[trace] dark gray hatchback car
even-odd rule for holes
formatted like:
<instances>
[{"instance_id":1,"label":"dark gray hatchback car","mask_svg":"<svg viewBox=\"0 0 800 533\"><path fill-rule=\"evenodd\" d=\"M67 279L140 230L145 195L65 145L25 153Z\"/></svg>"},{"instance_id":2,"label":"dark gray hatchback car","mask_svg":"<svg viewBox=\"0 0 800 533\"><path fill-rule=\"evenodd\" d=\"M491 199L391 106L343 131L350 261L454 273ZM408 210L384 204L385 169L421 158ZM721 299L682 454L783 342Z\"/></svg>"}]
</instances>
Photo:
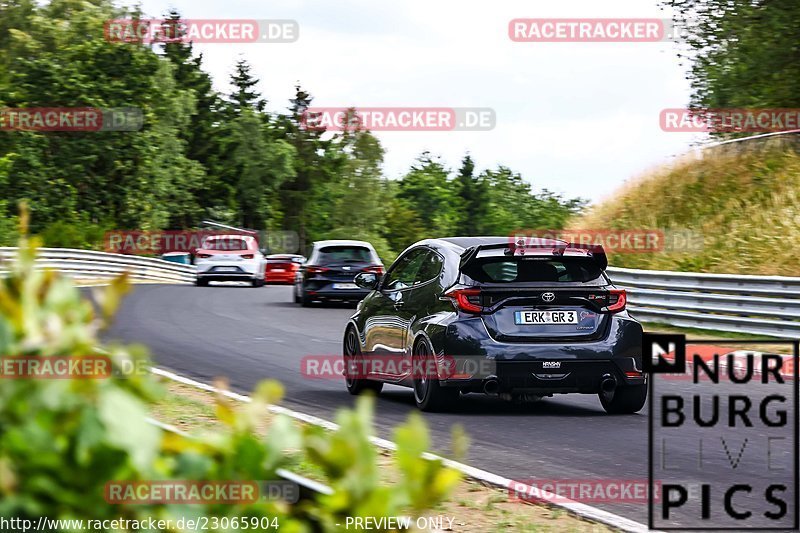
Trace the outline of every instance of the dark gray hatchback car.
<instances>
[{"instance_id":1,"label":"dark gray hatchback car","mask_svg":"<svg viewBox=\"0 0 800 533\"><path fill-rule=\"evenodd\" d=\"M626 291L616 288L606 275L607 259L602 247L582 247L562 241L540 239L518 244L506 237L458 237L422 240L404 251L385 274L360 273L354 283L370 291L346 326L343 345L346 387L353 395L369 389L378 393L385 382L413 387L416 404L423 410L444 410L463 393L485 393L523 402L562 393L596 393L608 413L634 413L644 406L647 393L646 379L642 369L642 326L626 313Z\"/></svg>"}]
</instances>

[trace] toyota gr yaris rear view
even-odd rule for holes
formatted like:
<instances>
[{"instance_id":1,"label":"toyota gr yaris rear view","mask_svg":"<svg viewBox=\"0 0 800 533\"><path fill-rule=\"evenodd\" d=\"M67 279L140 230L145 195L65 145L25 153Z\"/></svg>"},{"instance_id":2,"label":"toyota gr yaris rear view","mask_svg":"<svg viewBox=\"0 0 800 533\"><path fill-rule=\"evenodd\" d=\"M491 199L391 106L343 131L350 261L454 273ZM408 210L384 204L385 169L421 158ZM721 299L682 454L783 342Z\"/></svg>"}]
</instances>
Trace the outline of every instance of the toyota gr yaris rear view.
<instances>
[{"instance_id":1,"label":"toyota gr yaris rear view","mask_svg":"<svg viewBox=\"0 0 800 533\"><path fill-rule=\"evenodd\" d=\"M601 247L578 247L559 240L538 240L520 247L504 238L471 237L423 240L406 250L383 276L369 272L356 276L357 285L371 290L347 325L343 343L347 389L354 394L366 389L379 391L385 382L413 387L416 404L423 410L443 409L464 393L483 393L522 400L568 393L598 394L601 404L609 413L631 413L642 409L647 396L641 356L642 326L626 312L626 291L616 288L605 274L607 259Z\"/></svg>"}]
</instances>

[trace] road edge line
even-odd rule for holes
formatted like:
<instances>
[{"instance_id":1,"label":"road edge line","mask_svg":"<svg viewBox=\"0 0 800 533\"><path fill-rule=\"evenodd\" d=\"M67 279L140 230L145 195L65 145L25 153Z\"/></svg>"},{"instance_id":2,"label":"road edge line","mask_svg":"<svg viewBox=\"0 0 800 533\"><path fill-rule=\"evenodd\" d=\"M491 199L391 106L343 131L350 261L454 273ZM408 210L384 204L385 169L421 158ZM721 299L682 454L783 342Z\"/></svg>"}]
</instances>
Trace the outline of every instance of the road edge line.
<instances>
[{"instance_id":1,"label":"road edge line","mask_svg":"<svg viewBox=\"0 0 800 533\"><path fill-rule=\"evenodd\" d=\"M576 516L604 524L629 533L642 533L652 531L646 525L598 508L559 496L544 490L538 490L544 499L557 498L562 501L548 501L536 502L548 506L559 507ZM471 478L508 491L521 489L525 492L533 492L534 488L530 486L463 463L451 460L429 452L424 452L423 457L430 460L437 460ZM179 383L210 392L216 393L241 402L249 403L253 400L248 396L221 389L192 379L162 368L151 367L150 371L154 374ZM268 405L267 410L276 414L283 414L300 421L335 431L339 426L333 422L277 405ZM392 441L371 435L370 442L378 447L389 450L396 450L396 445Z\"/></svg>"}]
</instances>

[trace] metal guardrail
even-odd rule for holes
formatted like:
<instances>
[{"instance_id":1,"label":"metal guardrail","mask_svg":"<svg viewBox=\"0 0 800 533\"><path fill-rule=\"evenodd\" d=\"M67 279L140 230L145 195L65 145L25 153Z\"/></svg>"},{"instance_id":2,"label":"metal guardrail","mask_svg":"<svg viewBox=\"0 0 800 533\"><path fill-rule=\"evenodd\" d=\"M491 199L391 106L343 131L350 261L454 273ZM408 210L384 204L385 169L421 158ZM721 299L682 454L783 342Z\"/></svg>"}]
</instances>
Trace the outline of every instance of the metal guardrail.
<instances>
[{"instance_id":1,"label":"metal guardrail","mask_svg":"<svg viewBox=\"0 0 800 533\"><path fill-rule=\"evenodd\" d=\"M49 268L78 279L111 279L127 271L133 280L167 283L194 283L196 276L195 266L183 265L154 258L66 248L39 248L36 263L37 268ZM4 263L14 259L18 248L8 247L0 247L0 277L9 270Z\"/></svg>"},{"instance_id":2,"label":"metal guardrail","mask_svg":"<svg viewBox=\"0 0 800 533\"><path fill-rule=\"evenodd\" d=\"M773 276L755 276L654 271L617 268L608 268L607 272L615 284L628 291L628 307L632 316L643 321L669 324L674 326L744 333L796 339L800 337L800 278Z\"/></svg>"},{"instance_id":3,"label":"metal guardrail","mask_svg":"<svg viewBox=\"0 0 800 533\"><path fill-rule=\"evenodd\" d=\"M675 326L763 335L781 338L800 338L800 278L772 276L752 276L639 270L609 267L607 272L615 284L628 290L629 311L635 318L648 322L666 323ZM196 276L194 267L152 258L73 249L53 248L40 248L36 263L37 267L54 269L76 278L85 279L109 279L127 271L134 280L168 283L194 283ZM4 262L13 259L17 248L0 248L0 277L4 271Z\"/></svg>"}]
</instances>

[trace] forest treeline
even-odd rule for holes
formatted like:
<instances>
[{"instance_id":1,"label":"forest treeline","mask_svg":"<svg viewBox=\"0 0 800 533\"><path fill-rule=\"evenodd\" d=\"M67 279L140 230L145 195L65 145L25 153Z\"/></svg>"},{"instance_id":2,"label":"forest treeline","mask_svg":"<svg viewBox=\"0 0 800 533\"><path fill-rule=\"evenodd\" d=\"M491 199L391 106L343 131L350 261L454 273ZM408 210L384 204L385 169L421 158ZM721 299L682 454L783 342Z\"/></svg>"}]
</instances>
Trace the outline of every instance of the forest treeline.
<instances>
[{"instance_id":1,"label":"forest treeline","mask_svg":"<svg viewBox=\"0 0 800 533\"><path fill-rule=\"evenodd\" d=\"M545 190L537 191L518 173L503 165L480 172L468 154L454 170L428 151L419 155L400 179L386 179L382 166L385 150L376 135L360 130L326 132L303 127L303 113L314 101L308 89L297 85L290 101L269 106L285 111L268 111L268 95L259 93L259 74L243 58L231 65L230 93L219 92L192 43L174 42L153 44L109 42L103 31L106 20L144 16L126 11L107 0L54 0L41 6L32 0L0 0L0 108L77 107L111 108L134 107L141 109L145 124L138 132L0 132L0 246L13 244L18 201L27 200L32 215L31 227L49 246L102 247L103 233L113 229L163 230L196 228L205 219L256 229L296 231L303 246L322 238L357 238L372 241L386 260L418 239L432 236L493 234L506 235L521 228L560 228L584 203L578 199L566 199ZM174 11L165 16L165 25L176 25L181 15Z\"/></svg>"}]
</instances>

